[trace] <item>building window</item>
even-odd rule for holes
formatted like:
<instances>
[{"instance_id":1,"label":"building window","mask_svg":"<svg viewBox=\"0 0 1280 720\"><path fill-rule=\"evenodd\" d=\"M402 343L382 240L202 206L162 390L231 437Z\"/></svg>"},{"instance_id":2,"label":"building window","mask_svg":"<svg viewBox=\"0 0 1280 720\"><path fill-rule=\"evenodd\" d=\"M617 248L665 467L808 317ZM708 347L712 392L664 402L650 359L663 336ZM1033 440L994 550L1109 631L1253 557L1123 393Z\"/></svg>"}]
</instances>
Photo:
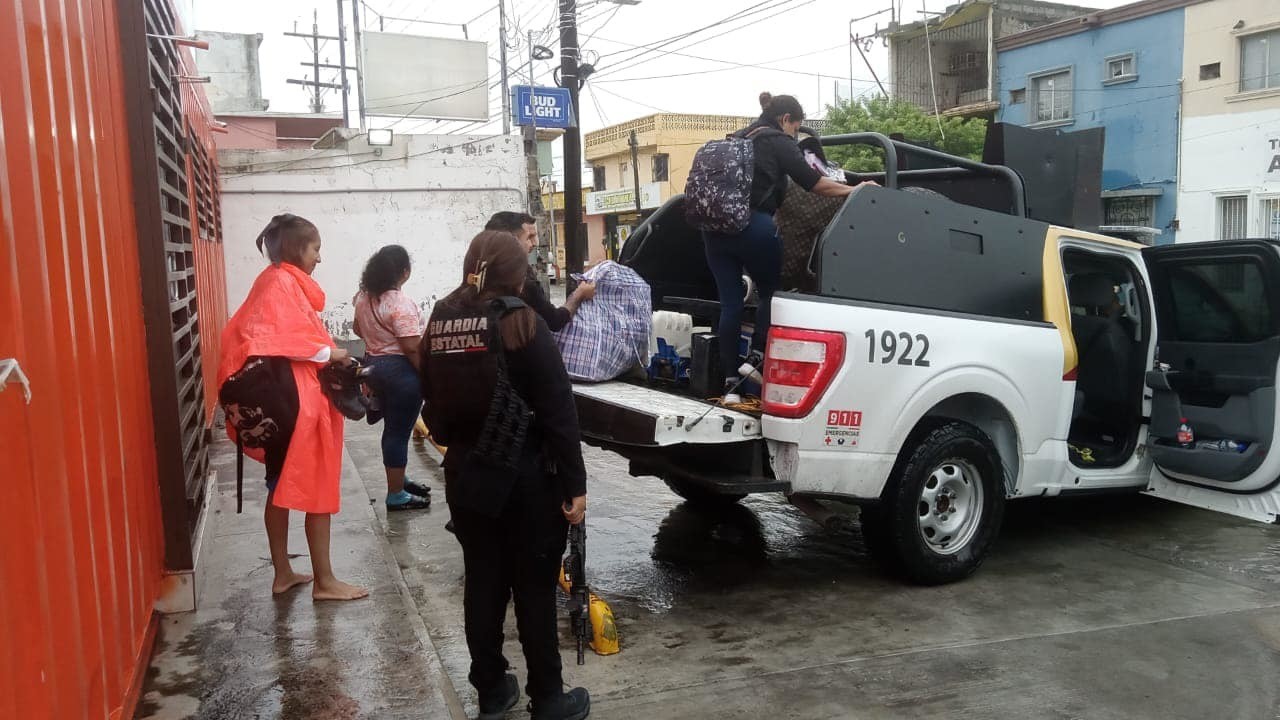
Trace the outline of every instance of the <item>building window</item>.
<instances>
[{"instance_id":1,"label":"building window","mask_svg":"<svg viewBox=\"0 0 1280 720\"><path fill-rule=\"evenodd\" d=\"M1245 92L1276 88L1280 88L1280 29L1264 33L1258 33L1241 38L1241 74L1239 86L1241 92Z\"/></svg>"},{"instance_id":2,"label":"building window","mask_svg":"<svg viewBox=\"0 0 1280 720\"><path fill-rule=\"evenodd\" d=\"M1209 64L1201 65L1199 69L1199 77L1201 81L1219 79L1221 76L1221 64L1217 62Z\"/></svg>"},{"instance_id":3,"label":"building window","mask_svg":"<svg viewBox=\"0 0 1280 720\"><path fill-rule=\"evenodd\" d=\"M1263 224L1262 233L1265 237L1274 240L1280 240L1280 197L1264 198L1261 202L1261 215Z\"/></svg>"},{"instance_id":4,"label":"building window","mask_svg":"<svg viewBox=\"0 0 1280 720\"><path fill-rule=\"evenodd\" d=\"M605 167L597 165L592 167L592 181L594 191L602 191L606 189L606 174Z\"/></svg>"},{"instance_id":5,"label":"building window","mask_svg":"<svg viewBox=\"0 0 1280 720\"><path fill-rule=\"evenodd\" d=\"M620 187L627 187L630 181L628 174L629 166L627 162L623 162L619 164L619 173Z\"/></svg>"},{"instance_id":6,"label":"building window","mask_svg":"<svg viewBox=\"0 0 1280 720\"><path fill-rule=\"evenodd\" d=\"M665 182L669 181L669 155L664 153L653 155L653 182Z\"/></svg>"},{"instance_id":7,"label":"building window","mask_svg":"<svg viewBox=\"0 0 1280 720\"><path fill-rule=\"evenodd\" d=\"M1224 196L1218 198L1218 230L1216 239L1221 240L1238 239L1248 237L1247 210L1248 198L1245 194L1235 196Z\"/></svg>"},{"instance_id":8,"label":"building window","mask_svg":"<svg viewBox=\"0 0 1280 720\"><path fill-rule=\"evenodd\" d=\"M1106 58L1105 63L1105 74L1104 85L1116 84L1137 80L1136 56L1133 52Z\"/></svg>"},{"instance_id":9,"label":"building window","mask_svg":"<svg viewBox=\"0 0 1280 720\"><path fill-rule=\"evenodd\" d=\"M1029 102L1033 108L1032 117L1032 124L1066 124L1072 119L1073 77L1071 67L1029 76L1028 89L1030 95Z\"/></svg>"},{"instance_id":10,"label":"building window","mask_svg":"<svg viewBox=\"0 0 1280 720\"><path fill-rule=\"evenodd\" d=\"M1021 104L1025 102L1026 98L1026 88L1010 89L1010 104Z\"/></svg>"}]
</instances>

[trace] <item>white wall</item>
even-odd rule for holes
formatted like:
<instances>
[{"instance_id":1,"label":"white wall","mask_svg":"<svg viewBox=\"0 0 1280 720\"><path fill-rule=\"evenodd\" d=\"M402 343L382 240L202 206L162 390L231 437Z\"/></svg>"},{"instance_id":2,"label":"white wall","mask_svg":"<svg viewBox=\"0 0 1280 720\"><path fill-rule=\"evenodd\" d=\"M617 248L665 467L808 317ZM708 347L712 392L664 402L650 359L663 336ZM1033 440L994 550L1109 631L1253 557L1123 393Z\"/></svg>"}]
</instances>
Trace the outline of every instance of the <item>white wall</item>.
<instances>
[{"instance_id":1,"label":"white wall","mask_svg":"<svg viewBox=\"0 0 1280 720\"><path fill-rule=\"evenodd\" d=\"M256 250L255 239L273 215L288 211L314 221L322 235L321 263L314 275L327 294L325 322L337 339L349 339L353 314L351 305L365 261L378 248L389 243L406 246L414 263L413 277L404 289L428 313L435 300L451 292L461 282L463 257L470 241L493 212L526 208L525 165L518 137L434 136L397 136L394 147L373 148L354 140L348 148L335 150L224 151L219 154L223 184L222 206L229 308L234 313L267 262Z\"/></svg>"},{"instance_id":2,"label":"white wall","mask_svg":"<svg viewBox=\"0 0 1280 720\"><path fill-rule=\"evenodd\" d=\"M1271 233L1270 218L1263 215L1264 200L1280 197L1280 166L1273 168L1280 153L1280 108L1244 113L1234 113L1184 118L1183 123L1178 216L1181 225L1176 238L1180 242L1218 240L1218 198L1227 195L1248 195L1248 236L1265 238Z\"/></svg>"}]
</instances>

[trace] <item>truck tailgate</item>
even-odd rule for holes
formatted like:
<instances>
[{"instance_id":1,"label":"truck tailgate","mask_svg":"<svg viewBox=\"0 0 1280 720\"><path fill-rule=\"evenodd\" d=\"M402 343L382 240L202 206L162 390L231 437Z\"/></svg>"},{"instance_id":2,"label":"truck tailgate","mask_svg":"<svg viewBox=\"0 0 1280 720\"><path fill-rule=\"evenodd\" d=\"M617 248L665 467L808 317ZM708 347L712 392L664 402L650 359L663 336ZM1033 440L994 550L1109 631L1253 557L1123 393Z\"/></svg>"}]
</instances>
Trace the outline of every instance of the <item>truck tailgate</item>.
<instances>
[{"instance_id":1,"label":"truck tailgate","mask_svg":"<svg viewBox=\"0 0 1280 720\"><path fill-rule=\"evenodd\" d=\"M684 444L721 444L756 440L762 437L760 420L748 414L719 407L709 403L663 391L618 381L594 384L574 384L574 390L581 429L584 436L595 440L634 446L663 447Z\"/></svg>"}]
</instances>

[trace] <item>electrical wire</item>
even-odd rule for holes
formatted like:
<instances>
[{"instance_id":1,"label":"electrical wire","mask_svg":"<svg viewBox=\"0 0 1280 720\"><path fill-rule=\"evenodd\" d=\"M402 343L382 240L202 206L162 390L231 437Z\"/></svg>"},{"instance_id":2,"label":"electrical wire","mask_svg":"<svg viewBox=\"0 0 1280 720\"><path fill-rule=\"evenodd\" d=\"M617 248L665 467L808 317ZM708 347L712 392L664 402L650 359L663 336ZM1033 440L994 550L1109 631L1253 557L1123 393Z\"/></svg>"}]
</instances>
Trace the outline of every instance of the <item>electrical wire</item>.
<instances>
[{"instance_id":1,"label":"electrical wire","mask_svg":"<svg viewBox=\"0 0 1280 720\"><path fill-rule=\"evenodd\" d=\"M274 168L262 170L251 170L235 173L223 173L220 177L231 178L263 174L272 174L282 172L298 172L341 169L385 162L401 162L410 159L448 151L479 143L505 138L505 135L488 135L471 139L454 145L438 147L427 150L394 157L376 157L366 160L338 165L329 165L321 167L294 167ZM346 157L353 157L375 154L374 150L366 153L358 153ZM290 162L299 162L316 158L312 156L307 158L301 158Z\"/></svg>"},{"instance_id":2,"label":"electrical wire","mask_svg":"<svg viewBox=\"0 0 1280 720\"><path fill-rule=\"evenodd\" d=\"M607 76L651 62L659 58L644 58L649 54L654 52L668 54L672 51L662 51L663 48L681 41L705 29L717 27L762 13L777 10L773 13L725 30L716 35L715 40L753 26L777 16L811 4L818 0L779 0L776 4L766 7L753 6L755 10L741 13L725 21L686 34L682 37L664 42L642 46L644 50L624 60L601 76ZM682 46L676 50L691 48L708 41L708 39L698 39ZM608 57L602 54L601 58Z\"/></svg>"},{"instance_id":3,"label":"electrical wire","mask_svg":"<svg viewBox=\"0 0 1280 720\"><path fill-rule=\"evenodd\" d=\"M644 107L662 113L672 114L674 111L652 105L626 97L602 87L595 88L604 93L630 103Z\"/></svg>"},{"instance_id":4,"label":"electrical wire","mask_svg":"<svg viewBox=\"0 0 1280 720\"><path fill-rule=\"evenodd\" d=\"M935 117L939 133L945 142L945 132L942 126L934 77L934 69L931 50L932 42L930 38L929 23L927 16L927 6L925 0L922 0L922 9L926 14L926 19L924 25L928 63L930 88L933 104Z\"/></svg>"},{"instance_id":5,"label":"electrical wire","mask_svg":"<svg viewBox=\"0 0 1280 720\"><path fill-rule=\"evenodd\" d=\"M655 49L684 39L709 29L714 28L740 17L746 16L762 6L770 4L776 0L764 0L741 11L725 17L711 24L674 36L654 41L648 44L639 47L646 49ZM601 59L630 51L625 50L612 53L602 54ZM792 0L782 0L787 2Z\"/></svg>"},{"instance_id":6,"label":"electrical wire","mask_svg":"<svg viewBox=\"0 0 1280 720\"><path fill-rule=\"evenodd\" d=\"M662 75L597 80L592 78L593 82L615 83L636 81L663 80L673 78L708 74L743 69L761 69L782 72L791 72L812 76L816 73L772 67L771 63L782 62L821 54L844 48L847 43L843 43L822 49L791 56L764 61L760 63L742 63L715 58L708 58L670 51L659 51L673 55L725 64L727 67ZM855 77L855 82L865 82L870 83L874 81Z\"/></svg>"}]
</instances>

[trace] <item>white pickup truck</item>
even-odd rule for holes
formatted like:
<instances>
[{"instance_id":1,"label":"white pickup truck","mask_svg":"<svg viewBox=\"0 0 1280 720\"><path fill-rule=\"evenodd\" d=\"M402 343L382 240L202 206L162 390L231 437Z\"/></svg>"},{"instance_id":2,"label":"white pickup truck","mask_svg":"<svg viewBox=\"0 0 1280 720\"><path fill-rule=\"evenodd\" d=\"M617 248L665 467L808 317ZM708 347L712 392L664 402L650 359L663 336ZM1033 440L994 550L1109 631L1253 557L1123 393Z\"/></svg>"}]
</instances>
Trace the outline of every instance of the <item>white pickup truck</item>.
<instances>
[{"instance_id":1,"label":"white pickup truck","mask_svg":"<svg viewBox=\"0 0 1280 720\"><path fill-rule=\"evenodd\" d=\"M824 143L879 143L889 161L880 186L855 191L815 245L811 262L820 293L780 293L773 301L760 415L717 407L668 385L618 381L575 388L586 440L627 457L635 475L656 475L692 502L732 502L751 492L784 492L797 506L822 519L825 501L857 504L867 547L889 568L916 583L937 584L964 578L978 567L998 534L1007 499L1114 491L1139 492L1266 522L1280 517L1280 466L1276 390L1280 361L1280 244L1270 241L1234 241L1150 247L1029 219L1018 173L899 145L881 135L825 137ZM653 284L658 305L685 307L714 296L698 236L685 225L677 198L637 230L622 257ZM896 153L921 153L950 169L896 171ZM982 203L966 204L965 177L983 182ZM898 189L913 184L942 194L913 194ZM1195 440L1177 437L1184 423Z\"/></svg>"}]
</instances>

